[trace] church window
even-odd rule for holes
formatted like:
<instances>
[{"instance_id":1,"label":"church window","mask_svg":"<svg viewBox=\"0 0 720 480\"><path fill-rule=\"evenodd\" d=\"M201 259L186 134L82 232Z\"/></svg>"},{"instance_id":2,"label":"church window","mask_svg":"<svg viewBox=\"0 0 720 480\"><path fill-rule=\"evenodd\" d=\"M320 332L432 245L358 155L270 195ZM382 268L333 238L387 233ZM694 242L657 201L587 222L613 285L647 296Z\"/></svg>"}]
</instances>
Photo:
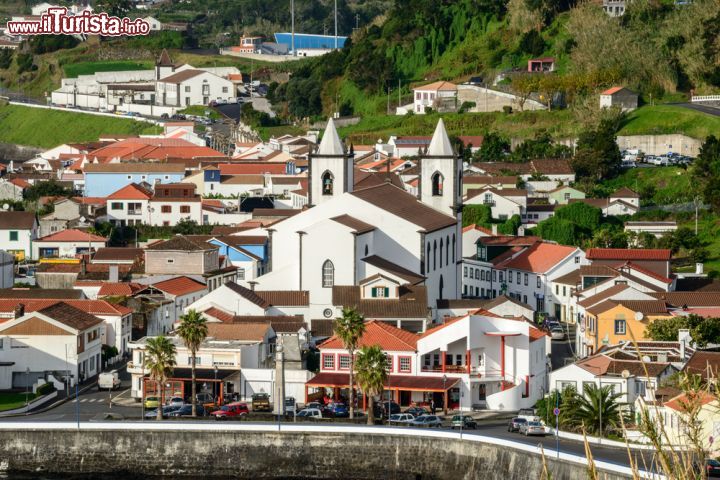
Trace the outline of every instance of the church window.
<instances>
[{"instance_id":1,"label":"church window","mask_svg":"<svg viewBox=\"0 0 720 480\"><path fill-rule=\"evenodd\" d=\"M334 283L334 265L330 260L326 260L323 265L322 270L322 283L323 287L328 288L333 287Z\"/></svg>"},{"instance_id":2,"label":"church window","mask_svg":"<svg viewBox=\"0 0 720 480\"><path fill-rule=\"evenodd\" d=\"M331 172L327 171L321 176L322 182L322 195L333 195L333 186L334 178Z\"/></svg>"},{"instance_id":3,"label":"church window","mask_svg":"<svg viewBox=\"0 0 720 480\"><path fill-rule=\"evenodd\" d=\"M456 245L456 241L455 234L453 234L452 239L452 262L455 263L456 261L455 255Z\"/></svg>"},{"instance_id":4,"label":"church window","mask_svg":"<svg viewBox=\"0 0 720 480\"><path fill-rule=\"evenodd\" d=\"M437 242L435 239L433 246L433 270L437 269Z\"/></svg>"},{"instance_id":5,"label":"church window","mask_svg":"<svg viewBox=\"0 0 720 480\"><path fill-rule=\"evenodd\" d=\"M450 238L448 235L446 238L446 256L445 261L446 265L449 265L449 261L450 243Z\"/></svg>"},{"instance_id":6,"label":"church window","mask_svg":"<svg viewBox=\"0 0 720 480\"><path fill-rule=\"evenodd\" d=\"M442 269L443 261L443 239L441 239L440 242L440 251L439 260L440 266Z\"/></svg>"},{"instance_id":7,"label":"church window","mask_svg":"<svg viewBox=\"0 0 720 480\"><path fill-rule=\"evenodd\" d=\"M444 180L442 174L437 172L432 175L432 196L443 196L443 182Z\"/></svg>"}]
</instances>

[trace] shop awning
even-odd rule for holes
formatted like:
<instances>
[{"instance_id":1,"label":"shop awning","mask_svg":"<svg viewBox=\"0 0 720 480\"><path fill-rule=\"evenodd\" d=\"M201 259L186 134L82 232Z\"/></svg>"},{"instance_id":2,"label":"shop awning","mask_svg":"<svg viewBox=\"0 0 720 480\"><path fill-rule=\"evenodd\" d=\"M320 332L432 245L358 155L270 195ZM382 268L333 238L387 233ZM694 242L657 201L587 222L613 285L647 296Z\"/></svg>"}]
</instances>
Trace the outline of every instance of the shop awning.
<instances>
[{"instance_id":1,"label":"shop awning","mask_svg":"<svg viewBox=\"0 0 720 480\"><path fill-rule=\"evenodd\" d=\"M442 377L434 376L418 376L390 375L384 386L385 390L395 390L429 392L443 392L453 388L461 379L448 377L444 383ZM318 388L321 387L332 387L347 388L349 381L349 375L346 373L340 373L322 372L317 375L307 382L305 386Z\"/></svg>"}]
</instances>

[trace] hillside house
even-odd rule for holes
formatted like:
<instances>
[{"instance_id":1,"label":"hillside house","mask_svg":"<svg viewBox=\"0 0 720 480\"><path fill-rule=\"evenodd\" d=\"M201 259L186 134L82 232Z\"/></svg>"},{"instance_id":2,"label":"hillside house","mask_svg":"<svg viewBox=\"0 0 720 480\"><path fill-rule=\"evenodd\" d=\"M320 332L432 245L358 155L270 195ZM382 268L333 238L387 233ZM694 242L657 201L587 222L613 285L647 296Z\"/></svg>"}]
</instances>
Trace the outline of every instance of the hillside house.
<instances>
[{"instance_id":1,"label":"hillside house","mask_svg":"<svg viewBox=\"0 0 720 480\"><path fill-rule=\"evenodd\" d=\"M604 91L600 95L600 108L606 108L617 107L624 111L630 111L636 109L638 106L638 94L624 87L613 87Z\"/></svg>"},{"instance_id":2,"label":"hillside house","mask_svg":"<svg viewBox=\"0 0 720 480\"><path fill-rule=\"evenodd\" d=\"M439 81L413 89L414 98L413 111L417 114L424 114L428 108L436 112L452 112L456 111L458 107L457 100L457 85L444 81Z\"/></svg>"}]
</instances>

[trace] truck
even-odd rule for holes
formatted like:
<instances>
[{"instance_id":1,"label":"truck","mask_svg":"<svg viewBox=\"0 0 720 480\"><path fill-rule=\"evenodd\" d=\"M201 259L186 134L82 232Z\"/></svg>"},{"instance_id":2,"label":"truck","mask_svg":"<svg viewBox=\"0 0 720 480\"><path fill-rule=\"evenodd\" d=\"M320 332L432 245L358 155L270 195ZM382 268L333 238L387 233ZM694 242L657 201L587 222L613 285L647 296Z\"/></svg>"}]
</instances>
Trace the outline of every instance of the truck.
<instances>
[{"instance_id":1,"label":"truck","mask_svg":"<svg viewBox=\"0 0 720 480\"><path fill-rule=\"evenodd\" d=\"M257 393L252 395L252 410L255 412L262 411L271 412L273 409L271 404L269 395L266 393Z\"/></svg>"},{"instance_id":2,"label":"truck","mask_svg":"<svg viewBox=\"0 0 720 480\"><path fill-rule=\"evenodd\" d=\"M121 383L117 369L112 371L100 373L98 377L98 390L114 390L120 387Z\"/></svg>"}]
</instances>

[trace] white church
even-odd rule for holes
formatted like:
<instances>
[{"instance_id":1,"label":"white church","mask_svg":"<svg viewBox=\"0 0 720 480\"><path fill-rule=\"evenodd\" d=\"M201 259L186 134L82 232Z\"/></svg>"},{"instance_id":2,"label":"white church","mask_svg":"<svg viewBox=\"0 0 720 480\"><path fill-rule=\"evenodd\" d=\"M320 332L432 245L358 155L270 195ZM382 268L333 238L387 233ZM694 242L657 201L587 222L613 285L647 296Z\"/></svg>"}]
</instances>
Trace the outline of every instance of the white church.
<instances>
[{"instance_id":1,"label":"white church","mask_svg":"<svg viewBox=\"0 0 720 480\"><path fill-rule=\"evenodd\" d=\"M461 287L460 266L462 259L461 202L462 162L454 153L443 120L439 121L426 154L419 162L420 180L417 197L388 181L364 188L354 189L354 163L330 119L316 154L311 156L309 168L309 209L265 228L241 232L236 235L268 235L269 247L267 273L255 279L252 293L244 292L247 299L274 297L271 292L288 291L307 292L308 304L300 311L294 308L284 314L303 314L312 331L313 323L337 317L343 306L359 306L367 318L375 318L386 311L397 311L397 326L415 331L425 331L438 299L460 299ZM238 292L221 287L189 307L201 310L214 307L239 315L257 314L257 301L246 310L238 300L230 300ZM421 314L413 314L423 324L411 326L401 322L403 311L417 306L418 299L424 301ZM394 320L392 313L385 316Z\"/></svg>"}]
</instances>

